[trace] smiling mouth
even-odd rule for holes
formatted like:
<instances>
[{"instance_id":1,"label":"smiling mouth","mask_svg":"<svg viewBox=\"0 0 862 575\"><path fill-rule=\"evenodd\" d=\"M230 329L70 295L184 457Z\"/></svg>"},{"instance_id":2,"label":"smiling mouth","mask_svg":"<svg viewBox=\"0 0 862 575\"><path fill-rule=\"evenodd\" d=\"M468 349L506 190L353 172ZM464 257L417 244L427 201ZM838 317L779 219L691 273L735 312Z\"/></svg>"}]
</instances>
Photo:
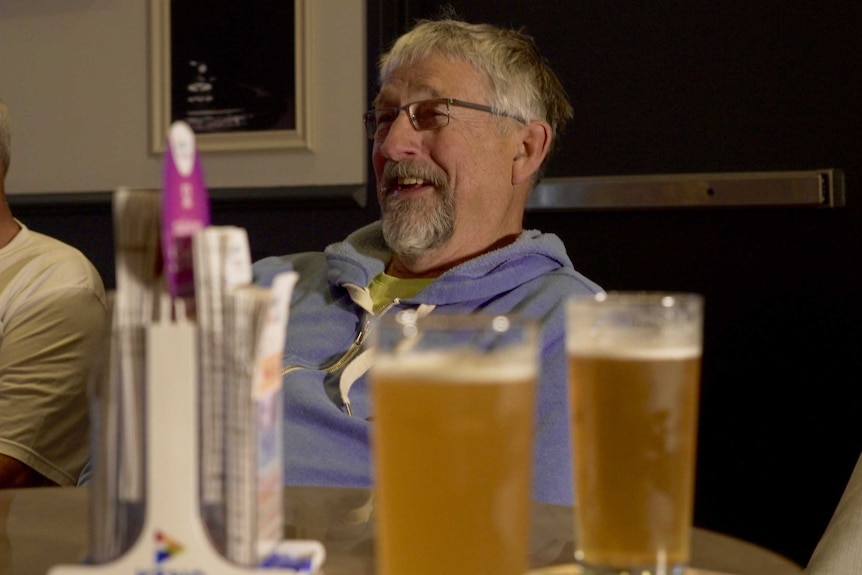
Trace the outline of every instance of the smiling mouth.
<instances>
[{"instance_id":1,"label":"smiling mouth","mask_svg":"<svg viewBox=\"0 0 862 575\"><path fill-rule=\"evenodd\" d=\"M397 193L408 192L420 189L427 186L433 186L433 183L421 178L413 177L404 177L391 180L384 188L384 192L389 193Z\"/></svg>"},{"instance_id":2,"label":"smiling mouth","mask_svg":"<svg viewBox=\"0 0 862 575\"><path fill-rule=\"evenodd\" d=\"M447 183L446 176L441 170L412 161L393 161L386 164L383 171L381 191L384 195L401 194L408 194L428 188L440 190L446 187Z\"/></svg>"},{"instance_id":3,"label":"smiling mouth","mask_svg":"<svg viewBox=\"0 0 862 575\"><path fill-rule=\"evenodd\" d=\"M415 189L428 185L428 184L424 179L412 177L408 177L406 178L399 178L397 182L397 187L402 190L406 190Z\"/></svg>"}]
</instances>

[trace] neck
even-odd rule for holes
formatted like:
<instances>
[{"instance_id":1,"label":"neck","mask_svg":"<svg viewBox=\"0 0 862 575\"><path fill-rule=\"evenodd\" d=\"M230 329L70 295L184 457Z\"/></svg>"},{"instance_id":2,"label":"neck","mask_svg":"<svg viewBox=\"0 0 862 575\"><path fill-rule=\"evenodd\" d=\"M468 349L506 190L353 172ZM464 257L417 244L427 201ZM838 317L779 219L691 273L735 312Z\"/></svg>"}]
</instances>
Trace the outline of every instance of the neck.
<instances>
[{"instance_id":1,"label":"neck","mask_svg":"<svg viewBox=\"0 0 862 575\"><path fill-rule=\"evenodd\" d=\"M458 265L481 255L503 247L513 242L518 238L519 234L513 234L502 237L482 250L455 258L441 258L438 252L413 256L394 253L386 269L386 273L392 276L404 279L433 278L438 277L446 271Z\"/></svg>"},{"instance_id":2,"label":"neck","mask_svg":"<svg viewBox=\"0 0 862 575\"><path fill-rule=\"evenodd\" d=\"M1 186L0 187L0 248L5 247L15 236L20 231L20 227L14 219Z\"/></svg>"}]
</instances>

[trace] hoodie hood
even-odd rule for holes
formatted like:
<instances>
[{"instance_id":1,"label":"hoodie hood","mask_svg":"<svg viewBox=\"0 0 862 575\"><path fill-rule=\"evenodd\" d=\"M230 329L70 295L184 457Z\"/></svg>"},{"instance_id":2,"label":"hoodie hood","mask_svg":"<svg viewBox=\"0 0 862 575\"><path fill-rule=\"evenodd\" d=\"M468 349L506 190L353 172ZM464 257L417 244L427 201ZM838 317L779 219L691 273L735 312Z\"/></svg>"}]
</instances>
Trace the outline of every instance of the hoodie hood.
<instances>
[{"instance_id":1,"label":"hoodie hood","mask_svg":"<svg viewBox=\"0 0 862 575\"><path fill-rule=\"evenodd\" d=\"M462 303L466 300L484 300L515 289L541 276L553 272L583 279L575 270L562 242L557 236L533 230L524 230L514 242L453 267L442 274L416 297L415 303L442 305ZM342 242L330 245L325 251L330 282L336 285L354 284L360 286L367 286L375 276L384 271L392 253L383 241L381 222L375 222L354 232Z\"/></svg>"}]
</instances>

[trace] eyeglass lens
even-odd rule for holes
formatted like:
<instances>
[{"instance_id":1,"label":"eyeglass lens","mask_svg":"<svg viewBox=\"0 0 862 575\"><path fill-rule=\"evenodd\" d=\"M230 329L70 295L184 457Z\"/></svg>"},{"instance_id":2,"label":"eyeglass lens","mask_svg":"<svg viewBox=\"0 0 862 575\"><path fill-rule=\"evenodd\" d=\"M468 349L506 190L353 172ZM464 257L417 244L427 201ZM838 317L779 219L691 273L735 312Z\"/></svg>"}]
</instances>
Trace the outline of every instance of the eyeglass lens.
<instances>
[{"instance_id":1,"label":"eyeglass lens","mask_svg":"<svg viewBox=\"0 0 862 575\"><path fill-rule=\"evenodd\" d=\"M364 118L368 137L372 139L382 139L386 137L392 124L402 110L406 110L412 126L418 131L432 130L444 127L449 123L449 109L448 102L444 99L437 99L415 102L402 107L389 107L372 110L365 114Z\"/></svg>"}]
</instances>

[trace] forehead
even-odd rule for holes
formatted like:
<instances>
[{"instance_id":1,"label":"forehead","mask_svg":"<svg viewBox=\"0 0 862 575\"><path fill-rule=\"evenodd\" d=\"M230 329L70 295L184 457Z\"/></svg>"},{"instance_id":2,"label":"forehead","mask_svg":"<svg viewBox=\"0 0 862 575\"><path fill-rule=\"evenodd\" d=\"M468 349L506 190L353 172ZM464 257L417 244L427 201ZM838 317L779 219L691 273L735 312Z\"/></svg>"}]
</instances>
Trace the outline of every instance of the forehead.
<instances>
[{"instance_id":1,"label":"forehead","mask_svg":"<svg viewBox=\"0 0 862 575\"><path fill-rule=\"evenodd\" d=\"M489 90L489 84L484 74L470 63L460 59L452 59L437 55L403 64L393 69L383 80L383 84L374 102L381 104L402 104L426 98L448 97L483 102Z\"/></svg>"}]
</instances>

